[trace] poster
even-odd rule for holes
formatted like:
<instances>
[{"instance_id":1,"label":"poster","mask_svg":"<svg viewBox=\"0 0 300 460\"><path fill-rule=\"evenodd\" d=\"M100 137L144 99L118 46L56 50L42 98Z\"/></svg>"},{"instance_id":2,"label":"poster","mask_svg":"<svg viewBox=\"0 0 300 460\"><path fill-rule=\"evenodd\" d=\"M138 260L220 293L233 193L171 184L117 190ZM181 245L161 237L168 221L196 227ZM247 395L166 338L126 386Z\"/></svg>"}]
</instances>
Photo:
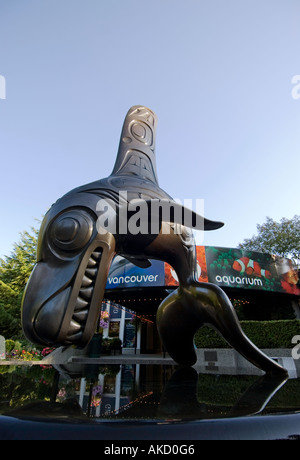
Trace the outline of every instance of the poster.
<instances>
[{"instance_id":1,"label":"poster","mask_svg":"<svg viewBox=\"0 0 300 460\"><path fill-rule=\"evenodd\" d=\"M120 321L110 321L109 324L109 329L108 336L111 338L119 337L120 329Z\"/></svg>"},{"instance_id":2,"label":"poster","mask_svg":"<svg viewBox=\"0 0 300 460\"><path fill-rule=\"evenodd\" d=\"M136 339L136 331L135 324L134 324L130 321L127 320L125 323L124 338L123 344L123 348L134 348Z\"/></svg>"},{"instance_id":3,"label":"poster","mask_svg":"<svg viewBox=\"0 0 300 460\"><path fill-rule=\"evenodd\" d=\"M232 248L197 246L197 274L199 282L209 282L224 288L231 288L270 291L300 296L300 284L297 270L291 260L263 253ZM175 287L179 285L176 273L170 265L161 261L151 260L151 266L145 269L138 267L118 255L114 260L109 273L106 289L111 289L129 287Z\"/></svg>"},{"instance_id":4,"label":"poster","mask_svg":"<svg viewBox=\"0 0 300 460\"><path fill-rule=\"evenodd\" d=\"M222 287L227 287L244 289L269 291L300 295L300 291L297 285L298 281L298 275L292 263L289 259L282 258L268 254L231 248L226 248L206 247L206 261L207 265L209 282L216 284Z\"/></svg>"}]
</instances>

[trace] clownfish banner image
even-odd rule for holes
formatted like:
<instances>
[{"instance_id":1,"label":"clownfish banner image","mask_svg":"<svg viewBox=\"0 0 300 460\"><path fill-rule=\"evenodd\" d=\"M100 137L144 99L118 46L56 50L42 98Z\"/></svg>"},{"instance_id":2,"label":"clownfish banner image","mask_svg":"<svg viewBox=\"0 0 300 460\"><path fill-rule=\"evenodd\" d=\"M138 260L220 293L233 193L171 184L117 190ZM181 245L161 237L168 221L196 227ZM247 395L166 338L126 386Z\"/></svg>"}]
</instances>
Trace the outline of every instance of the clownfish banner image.
<instances>
[{"instance_id":1,"label":"clownfish banner image","mask_svg":"<svg viewBox=\"0 0 300 460\"><path fill-rule=\"evenodd\" d=\"M292 261L288 259L263 253L253 252L238 249L226 248L206 247L205 251L208 276L210 282L221 286L278 292L296 295L300 295L298 272Z\"/></svg>"},{"instance_id":2,"label":"clownfish banner image","mask_svg":"<svg viewBox=\"0 0 300 460\"><path fill-rule=\"evenodd\" d=\"M225 248L197 246L197 273L199 282L209 282L224 287L258 290L277 292L290 294L300 296L300 282L296 268L291 260L267 254L231 248ZM169 264L165 263L165 286L178 286L178 280L175 272Z\"/></svg>"}]
</instances>

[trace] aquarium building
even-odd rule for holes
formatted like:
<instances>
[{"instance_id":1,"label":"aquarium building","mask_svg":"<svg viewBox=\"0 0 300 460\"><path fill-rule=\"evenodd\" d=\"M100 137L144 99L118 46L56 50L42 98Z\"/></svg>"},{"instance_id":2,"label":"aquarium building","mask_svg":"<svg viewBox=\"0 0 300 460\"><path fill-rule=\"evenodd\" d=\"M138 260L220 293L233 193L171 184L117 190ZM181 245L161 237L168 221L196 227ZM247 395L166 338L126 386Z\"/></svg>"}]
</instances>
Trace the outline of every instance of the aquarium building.
<instances>
[{"instance_id":1,"label":"aquarium building","mask_svg":"<svg viewBox=\"0 0 300 460\"><path fill-rule=\"evenodd\" d=\"M267 254L233 248L225 248L206 246L196 246L197 258L198 278L199 282L216 284L222 288L229 297L240 320L258 320L300 319L300 309L299 305L300 293L299 275L293 260ZM109 274L106 286L105 297L102 308L109 312L109 319L108 326L104 331L104 337L119 338L123 346L123 353L152 353L163 352L156 328L156 311L162 300L178 287L178 282L175 271L170 265L161 261L152 260L149 268L144 269L136 266L118 255L113 261Z\"/></svg>"}]
</instances>

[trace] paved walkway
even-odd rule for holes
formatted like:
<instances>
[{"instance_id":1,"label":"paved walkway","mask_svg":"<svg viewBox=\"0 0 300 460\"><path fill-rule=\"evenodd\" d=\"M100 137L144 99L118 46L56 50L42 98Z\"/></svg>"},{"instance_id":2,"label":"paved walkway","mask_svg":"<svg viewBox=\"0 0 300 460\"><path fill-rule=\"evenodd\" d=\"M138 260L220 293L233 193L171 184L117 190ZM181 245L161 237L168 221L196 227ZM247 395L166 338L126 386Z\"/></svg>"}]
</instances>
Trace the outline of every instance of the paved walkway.
<instances>
[{"instance_id":1,"label":"paved walkway","mask_svg":"<svg viewBox=\"0 0 300 460\"><path fill-rule=\"evenodd\" d=\"M41 361L5 360L0 360L0 365L20 366L21 365L49 365L78 364L98 364L102 365L125 364L166 365L177 366L175 362L169 355L157 354L132 354L104 355L97 358L90 358L82 351L74 350L72 347L57 349ZM197 352L198 358L197 362L193 367L200 373L205 373L209 372L234 375L238 374L255 375L261 375L263 372L251 364L234 350L230 349L203 350L199 349ZM278 361L281 365L287 369L290 377L295 378L300 377L300 360L292 360L290 349L273 349L269 350L263 350L267 355Z\"/></svg>"},{"instance_id":2,"label":"paved walkway","mask_svg":"<svg viewBox=\"0 0 300 460\"><path fill-rule=\"evenodd\" d=\"M5 365L15 366L24 365L43 365L45 364L42 360L36 361L15 360L0 360L0 366Z\"/></svg>"},{"instance_id":3,"label":"paved walkway","mask_svg":"<svg viewBox=\"0 0 300 460\"><path fill-rule=\"evenodd\" d=\"M68 363L105 364L152 364L177 365L174 360L167 355L164 358L163 355L155 354L121 354L119 355L113 355L103 356L98 358L76 357L77 356L71 357L68 361Z\"/></svg>"},{"instance_id":4,"label":"paved walkway","mask_svg":"<svg viewBox=\"0 0 300 460\"><path fill-rule=\"evenodd\" d=\"M122 354L118 355L105 355L101 357L97 358L90 358L83 356L73 356L69 357L65 363L75 363L98 364L149 364L172 365L177 365L174 360L167 355L165 356L158 354ZM49 357L45 357L43 360L37 361L13 360L1 360L0 365L8 365L12 366L27 365L36 365L61 364L60 360L50 359L50 354Z\"/></svg>"}]
</instances>

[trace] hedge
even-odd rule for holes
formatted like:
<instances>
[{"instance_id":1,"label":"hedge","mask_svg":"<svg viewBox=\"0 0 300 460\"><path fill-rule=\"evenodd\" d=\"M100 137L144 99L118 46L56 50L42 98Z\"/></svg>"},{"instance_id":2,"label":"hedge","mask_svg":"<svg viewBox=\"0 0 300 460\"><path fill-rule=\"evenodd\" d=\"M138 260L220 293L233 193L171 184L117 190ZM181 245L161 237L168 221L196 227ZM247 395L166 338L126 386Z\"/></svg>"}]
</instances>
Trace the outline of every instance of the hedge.
<instances>
[{"instance_id":1,"label":"hedge","mask_svg":"<svg viewBox=\"0 0 300 460\"><path fill-rule=\"evenodd\" d=\"M259 348L292 348L296 345L292 343L292 338L296 335L300 335L300 320L278 320L274 321L241 321L241 327L250 340ZM226 341L214 330L205 326L197 331L195 338L195 344L197 348L226 348L230 347Z\"/></svg>"}]
</instances>

